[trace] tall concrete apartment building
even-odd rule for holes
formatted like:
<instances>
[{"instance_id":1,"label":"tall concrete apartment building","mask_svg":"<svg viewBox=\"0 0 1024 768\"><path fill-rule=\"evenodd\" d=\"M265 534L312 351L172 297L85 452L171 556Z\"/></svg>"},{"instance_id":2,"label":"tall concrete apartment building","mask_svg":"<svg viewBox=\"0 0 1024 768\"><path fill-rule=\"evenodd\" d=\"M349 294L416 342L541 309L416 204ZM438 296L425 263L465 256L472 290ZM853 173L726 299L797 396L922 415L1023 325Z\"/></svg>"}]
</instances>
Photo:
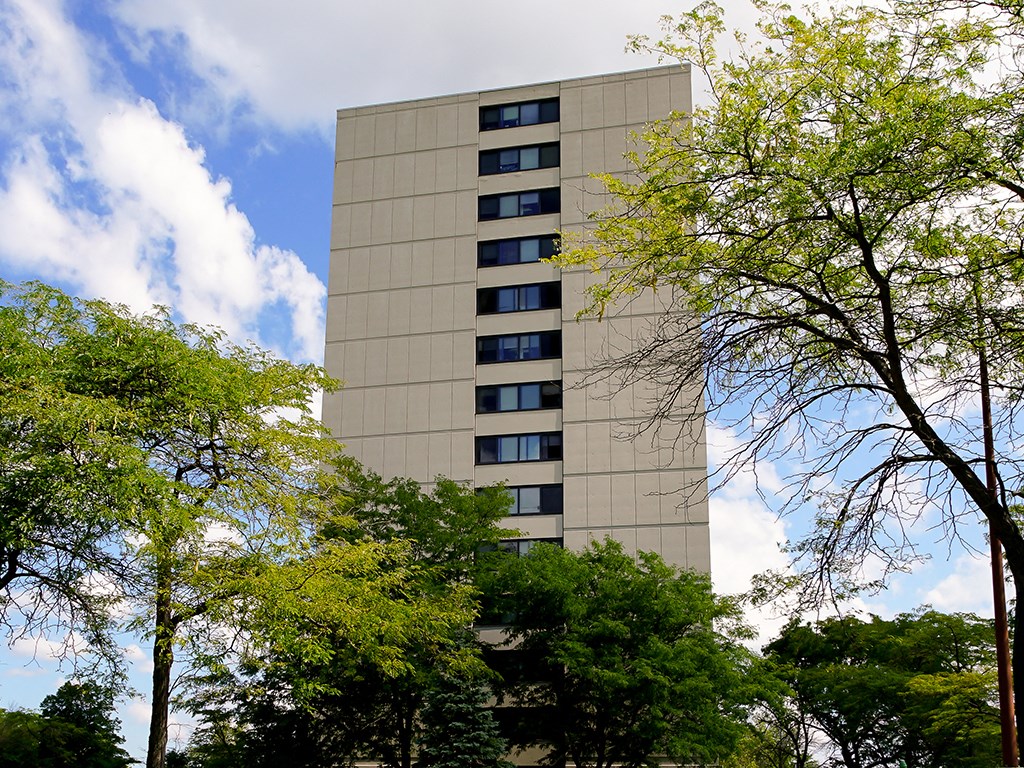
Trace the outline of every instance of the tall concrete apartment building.
<instances>
[{"instance_id":1,"label":"tall concrete apartment building","mask_svg":"<svg viewBox=\"0 0 1024 768\"><path fill-rule=\"evenodd\" d=\"M613 382L586 376L600 360L628 348L661 308L658 296L648 291L605 321L577 320L589 271L562 271L541 260L556 248L556 232L581 229L588 213L608 203L591 172L626 172L627 135L647 123L690 108L690 71L676 66L342 110L338 114L325 364L330 374L344 380L343 390L324 399L324 422L351 454L384 477L407 476L428 484L438 474L481 486L503 480L514 496L509 525L523 534L507 545L523 553L538 539L581 549L590 540L612 537L629 549L653 550L678 566L710 570L706 486L706 455L702 423L679 442L647 432L635 435L649 394L639 385L620 390Z\"/></svg>"}]
</instances>

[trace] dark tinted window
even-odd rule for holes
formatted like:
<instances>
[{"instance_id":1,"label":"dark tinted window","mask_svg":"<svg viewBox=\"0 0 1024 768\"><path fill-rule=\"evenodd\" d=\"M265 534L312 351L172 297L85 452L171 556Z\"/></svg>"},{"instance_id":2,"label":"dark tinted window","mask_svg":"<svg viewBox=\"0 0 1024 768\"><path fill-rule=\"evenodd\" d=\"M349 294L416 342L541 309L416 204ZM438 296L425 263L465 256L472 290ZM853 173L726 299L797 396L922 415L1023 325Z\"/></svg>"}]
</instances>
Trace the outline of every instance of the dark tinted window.
<instances>
[{"instance_id":1,"label":"dark tinted window","mask_svg":"<svg viewBox=\"0 0 1024 768\"><path fill-rule=\"evenodd\" d=\"M477 294L478 305L477 310L478 314L487 314L548 309L560 307L561 289L559 282L479 288Z\"/></svg>"},{"instance_id":2,"label":"dark tinted window","mask_svg":"<svg viewBox=\"0 0 1024 768\"><path fill-rule=\"evenodd\" d=\"M541 145L518 147L481 151L479 155L479 175L488 175L555 167L559 165L559 147L557 143Z\"/></svg>"},{"instance_id":3,"label":"dark tinted window","mask_svg":"<svg viewBox=\"0 0 1024 768\"><path fill-rule=\"evenodd\" d=\"M531 410L558 408L562 405L562 391L560 382L538 382L485 386L479 386L476 390L477 413Z\"/></svg>"},{"instance_id":4,"label":"dark tinted window","mask_svg":"<svg viewBox=\"0 0 1024 768\"><path fill-rule=\"evenodd\" d=\"M520 539L518 540L508 540L500 542L498 546L500 550L515 554L520 557L528 555L531 549L538 544L543 543L555 544L560 547L562 546L562 539Z\"/></svg>"},{"instance_id":5,"label":"dark tinted window","mask_svg":"<svg viewBox=\"0 0 1024 768\"><path fill-rule=\"evenodd\" d=\"M478 246L478 266L484 267L536 262L542 259L553 257L557 249L557 237L552 235L546 235L535 237L517 238L480 242Z\"/></svg>"},{"instance_id":6,"label":"dark tinted window","mask_svg":"<svg viewBox=\"0 0 1024 768\"><path fill-rule=\"evenodd\" d=\"M516 486L505 489L514 497L508 513L510 515L555 514L561 514L563 510L563 493L561 484L550 484L552 485L529 486Z\"/></svg>"},{"instance_id":7,"label":"dark tinted window","mask_svg":"<svg viewBox=\"0 0 1024 768\"><path fill-rule=\"evenodd\" d=\"M561 351L561 336L558 330L532 333L482 337L477 339L477 363L482 364L560 357Z\"/></svg>"},{"instance_id":8,"label":"dark tinted window","mask_svg":"<svg viewBox=\"0 0 1024 768\"><path fill-rule=\"evenodd\" d=\"M538 461L552 461L561 460L562 456L561 432L547 433L476 437L476 464L515 463Z\"/></svg>"},{"instance_id":9,"label":"dark tinted window","mask_svg":"<svg viewBox=\"0 0 1024 768\"><path fill-rule=\"evenodd\" d=\"M560 209L560 194L557 188L481 196L478 202L478 216L480 220L489 220L536 215L546 213L557 213Z\"/></svg>"},{"instance_id":10,"label":"dark tinted window","mask_svg":"<svg viewBox=\"0 0 1024 768\"><path fill-rule=\"evenodd\" d=\"M480 108L480 130L484 131L528 125L555 122L559 121L559 107L557 98L484 107Z\"/></svg>"}]
</instances>

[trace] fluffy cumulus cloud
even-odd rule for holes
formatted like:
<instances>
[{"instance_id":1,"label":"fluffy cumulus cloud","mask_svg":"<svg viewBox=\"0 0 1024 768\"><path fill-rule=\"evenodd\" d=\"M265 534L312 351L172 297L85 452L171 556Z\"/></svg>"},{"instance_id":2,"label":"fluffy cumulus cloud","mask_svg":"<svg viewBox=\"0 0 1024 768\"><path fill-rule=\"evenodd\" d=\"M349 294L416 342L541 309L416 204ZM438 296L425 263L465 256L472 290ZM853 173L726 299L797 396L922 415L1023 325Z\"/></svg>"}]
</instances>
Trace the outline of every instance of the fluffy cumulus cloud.
<instances>
[{"instance_id":1,"label":"fluffy cumulus cloud","mask_svg":"<svg viewBox=\"0 0 1024 768\"><path fill-rule=\"evenodd\" d=\"M190 143L181 125L166 119L151 102L138 98L125 84L100 45L67 20L58 0L13 0L0 6L0 27L7 38L0 47L0 66L7 73L0 87L3 101L0 146L4 151L0 181L0 260L7 274L59 282L80 293L126 303L141 312L156 303L172 306L184 320L221 326L236 341L254 340L298 359L318 359L322 350L324 287L293 252L259 243L248 218L233 204L230 181L211 175L202 149ZM262 338L260 328L270 325L287 330L271 339Z\"/></svg>"},{"instance_id":2,"label":"fluffy cumulus cloud","mask_svg":"<svg viewBox=\"0 0 1024 768\"><path fill-rule=\"evenodd\" d=\"M787 537L785 522L766 505L761 493L781 490L782 483L771 462L756 465L744 465L711 494L709 506L711 542L712 577L716 592L724 594L741 594L748 591L756 575L768 570L785 571L789 566L789 559L782 549ZM786 621L787 606L768 606L747 611L747 621L756 627L761 641L769 640ZM710 467L720 467L738 448L737 438L732 431L710 424L707 431Z\"/></svg>"},{"instance_id":3,"label":"fluffy cumulus cloud","mask_svg":"<svg viewBox=\"0 0 1024 768\"><path fill-rule=\"evenodd\" d=\"M285 128L312 127L330 130L334 108L543 81L652 65L655 60L623 52L628 33L657 33L658 17L681 10L673 0L643 0L602 6L599 14L588 0L563 0L557 3L523 0L512 7L495 3L448 0L420 3L385 0L375 3L341 3L330 0L298 0L289 4L265 0L175 0L115 0L113 10L132 38L137 55L145 59L176 50L204 85L191 95L208 106L211 95L226 112L243 112Z\"/></svg>"},{"instance_id":4,"label":"fluffy cumulus cloud","mask_svg":"<svg viewBox=\"0 0 1024 768\"><path fill-rule=\"evenodd\" d=\"M962 554L954 560L951 571L935 583L933 587L923 592L920 603L929 604L937 610L947 612L969 612L988 617L993 615L991 568L990 560L986 555L979 553ZM1007 593L1012 595L1013 590L1011 585L1007 585Z\"/></svg>"}]
</instances>

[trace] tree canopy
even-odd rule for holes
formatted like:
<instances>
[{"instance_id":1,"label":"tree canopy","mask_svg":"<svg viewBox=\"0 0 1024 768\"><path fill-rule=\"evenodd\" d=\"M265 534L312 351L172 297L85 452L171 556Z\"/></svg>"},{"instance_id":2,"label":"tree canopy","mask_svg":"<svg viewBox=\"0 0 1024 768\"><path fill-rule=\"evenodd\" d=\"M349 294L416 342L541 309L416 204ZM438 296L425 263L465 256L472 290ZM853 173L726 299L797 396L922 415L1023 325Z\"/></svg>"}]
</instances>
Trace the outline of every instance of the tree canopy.
<instances>
[{"instance_id":1,"label":"tree canopy","mask_svg":"<svg viewBox=\"0 0 1024 768\"><path fill-rule=\"evenodd\" d=\"M708 2L668 26L665 41L634 43L689 62L710 82L710 105L650 126L631 158L634 174L603 178L613 202L583 235L567 235L559 261L566 267L587 266L603 272L591 290L592 312L602 313L640 289L670 290L677 308L624 359L609 361L609 370L657 384L663 396L650 421L667 429L679 399L702 387L710 416L739 435L740 448L724 466L725 477L749 460L784 459L792 471L786 508L818 505L816 524L792 545L804 577L798 593L807 603L843 596L864 583L866 562L883 579L921 557L914 523L924 517L952 538L980 510L1002 543L1017 589L1024 585L1024 536L1009 497L1024 485L1016 426L1024 381L1022 259L1024 85L1015 57L1022 29L1018 3L904 2L796 13L784 5L762 2L758 40L741 40L735 57L719 59L716 39L724 29L721 8ZM988 492L978 400L980 357L986 357L994 409L999 493ZM1017 628L1014 655L1018 670L1024 665L1024 632ZM1024 674L1016 674L1019 717Z\"/></svg>"},{"instance_id":2,"label":"tree canopy","mask_svg":"<svg viewBox=\"0 0 1024 768\"><path fill-rule=\"evenodd\" d=\"M154 641L153 708L148 765L158 768L163 764L172 663L185 632L214 626L233 610L262 566L280 559L278 546L294 537L304 515L317 506L323 462L336 450L308 409L315 391L333 384L319 367L292 365L258 349L229 344L218 331L176 324L165 309L139 316L120 305L73 299L48 286L32 284L18 287L4 285L0 321L5 349L0 397L0 453L0 502L3 506L0 546L5 560L3 617L31 630L50 623L72 629L88 628L88 639L106 643L112 602L137 608L134 627L150 634Z\"/></svg>"},{"instance_id":3,"label":"tree canopy","mask_svg":"<svg viewBox=\"0 0 1024 768\"><path fill-rule=\"evenodd\" d=\"M480 490L438 476L430 489L403 477L385 480L349 459L338 459L324 489L324 509L306 551L296 553L264 580L261 598L247 625L248 647L236 668L199 682L195 703L206 724L190 752L199 757L214 749L248 765L345 766L357 758L372 758L391 768L407 768L428 758L438 765L461 760L463 765L499 766L504 747L486 710L474 713L486 674L471 628L478 614L478 591L472 579L478 547L498 541L503 531L497 526L508 507L507 495L497 488ZM441 720L458 715L458 724ZM226 720L235 730L221 727Z\"/></svg>"},{"instance_id":4,"label":"tree canopy","mask_svg":"<svg viewBox=\"0 0 1024 768\"><path fill-rule=\"evenodd\" d=\"M617 543L609 541L576 553L546 543L535 546L527 556L498 555L496 572L484 578L485 589L508 619L508 651L531 663L540 674L507 679L504 691L510 705L520 708L533 725L513 736L519 747L540 746L550 749L545 764L558 765L569 759L577 766L597 768L655 766L660 754L682 764L709 764L729 754L740 734L749 679L745 680L747 656L733 634L738 628L736 606L713 596L706 575L671 568L652 552L627 555Z\"/></svg>"},{"instance_id":5,"label":"tree canopy","mask_svg":"<svg viewBox=\"0 0 1024 768\"><path fill-rule=\"evenodd\" d=\"M113 715L114 695L111 689L92 683L68 682L43 700L40 713L25 711L0 711L0 768L21 768L26 765L41 768L127 768L134 762L121 746L120 723Z\"/></svg>"},{"instance_id":6,"label":"tree canopy","mask_svg":"<svg viewBox=\"0 0 1024 768\"><path fill-rule=\"evenodd\" d=\"M768 660L776 664L778 673L792 687L790 718L806 719L812 729L823 736L818 754L827 756L827 764L853 768L887 765L898 757L911 768L937 765L990 766L999 763L999 712L993 702L996 691L995 664L991 623L973 616L926 611L885 620L873 616L867 622L856 617L832 618L811 625L792 622L765 649Z\"/></svg>"}]
</instances>

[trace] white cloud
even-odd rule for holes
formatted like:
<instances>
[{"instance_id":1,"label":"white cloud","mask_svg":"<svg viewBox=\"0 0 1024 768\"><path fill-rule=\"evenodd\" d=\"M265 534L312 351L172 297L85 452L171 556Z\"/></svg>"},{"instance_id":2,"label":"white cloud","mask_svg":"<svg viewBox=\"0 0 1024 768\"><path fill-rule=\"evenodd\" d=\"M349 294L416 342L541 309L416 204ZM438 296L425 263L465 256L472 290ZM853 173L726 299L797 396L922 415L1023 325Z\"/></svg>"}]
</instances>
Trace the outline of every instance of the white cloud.
<instances>
[{"instance_id":1,"label":"white cloud","mask_svg":"<svg viewBox=\"0 0 1024 768\"><path fill-rule=\"evenodd\" d=\"M768 570L786 571L789 566L789 557L780 549L786 540L784 523L757 498L730 497L727 493L710 499L711 554L712 578L715 592L721 594L743 594L749 590L754 576ZM757 632L759 644L775 636L788 618L788 606L767 604L759 607L748 607L745 611L745 619Z\"/></svg>"},{"instance_id":2,"label":"white cloud","mask_svg":"<svg viewBox=\"0 0 1024 768\"><path fill-rule=\"evenodd\" d=\"M120 711L121 714L135 723L144 724L149 724L151 717L151 705L145 700L136 696L130 700Z\"/></svg>"},{"instance_id":3,"label":"white cloud","mask_svg":"<svg viewBox=\"0 0 1024 768\"><path fill-rule=\"evenodd\" d=\"M775 511L768 508L758 491L780 490L783 485L772 462L760 462L755 466L747 464L740 467L725 484L713 491L709 503L712 575L715 592L722 594L743 594L750 590L754 576L769 570L784 572L790 568L790 558L782 549L787 539L786 524ZM788 618L788 607L780 604L746 609L746 620L757 630L759 643L765 642L775 635ZM712 467L718 467L741 446L733 432L712 423L707 426L709 462Z\"/></svg>"},{"instance_id":4,"label":"white cloud","mask_svg":"<svg viewBox=\"0 0 1024 768\"><path fill-rule=\"evenodd\" d=\"M708 423L706 431L709 469L713 472L717 472L717 482L721 483L728 478L727 482L716 490L716 494L730 498L756 498L759 492L777 492L783 490L784 482L780 477L775 465L769 461L734 463L732 457L739 455L744 444L733 430L725 428L713 423Z\"/></svg>"},{"instance_id":5,"label":"white cloud","mask_svg":"<svg viewBox=\"0 0 1024 768\"><path fill-rule=\"evenodd\" d=\"M789 558L781 549L786 539L785 529L782 521L756 498L725 498L713 496L710 502L712 574L716 591L727 594L736 594L748 591L753 577L766 570L785 570L789 565Z\"/></svg>"},{"instance_id":6,"label":"white cloud","mask_svg":"<svg viewBox=\"0 0 1024 768\"><path fill-rule=\"evenodd\" d=\"M954 561L952 571L921 596L921 603L930 605L937 610L945 612L971 612L988 618L993 615L991 568L989 558L980 554L963 554ZM1007 593L1012 595L1012 586L1007 584Z\"/></svg>"},{"instance_id":7,"label":"white cloud","mask_svg":"<svg viewBox=\"0 0 1024 768\"><path fill-rule=\"evenodd\" d=\"M627 35L640 32L656 35L659 16L679 12L678 4L669 0L649 0L601 6L599 13L587 0L564 0L558 3L521 0L510 17L507 6L468 0L437 0L428 4L386 0L376 3L340 3L329 0L299 0L287 4L265 0L176 0L117 0L113 12L130 31L140 55L177 50L187 65L215 94L225 114L252 109L256 117L286 129L315 127L324 132L332 130L333 111L341 107L551 80L653 65L654 58L623 53ZM205 90L192 98L210 98Z\"/></svg>"},{"instance_id":8,"label":"white cloud","mask_svg":"<svg viewBox=\"0 0 1024 768\"><path fill-rule=\"evenodd\" d=\"M279 352L303 359L319 359L322 352L324 287L293 252L260 244L247 217L232 202L230 181L210 175L202 149L190 144L181 126L164 118L152 103L106 87L92 63L96 48L62 17L57 3L15 0L0 11L0 25L10 28L17 45L4 47L0 60L13 85L0 92L17 102L17 111L7 107L0 137L9 143L0 188L0 258L18 271L65 284L86 295L101 296L144 311L155 303L171 305L184 320L222 327L233 340L277 345ZM280 338L261 338L262 324L285 330Z\"/></svg>"},{"instance_id":9,"label":"white cloud","mask_svg":"<svg viewBox=\"0 0 1024 768\"><path fill-rule=\"evenodd\" d=\"M149 675L152 673L154 666L151 656L137 644L133 643L124 647L123 651L124 655L135 671Z\"/></svg>"},{"instance_id":10,"label":"white cloud","mask_svg":"<svg viewBox=\"0 0 1024 768\"><path fill-rule=\"evenodd\" d=\"M71 656L84 654L88 648L88 644L82 636L75 633L69 633L60 638L51 638L44 635L23 635L14 639L9 645L11 652L16 656L28 659L41 664L51 662L58 662L62 659Z\"/></svg>"}]
</instances>

